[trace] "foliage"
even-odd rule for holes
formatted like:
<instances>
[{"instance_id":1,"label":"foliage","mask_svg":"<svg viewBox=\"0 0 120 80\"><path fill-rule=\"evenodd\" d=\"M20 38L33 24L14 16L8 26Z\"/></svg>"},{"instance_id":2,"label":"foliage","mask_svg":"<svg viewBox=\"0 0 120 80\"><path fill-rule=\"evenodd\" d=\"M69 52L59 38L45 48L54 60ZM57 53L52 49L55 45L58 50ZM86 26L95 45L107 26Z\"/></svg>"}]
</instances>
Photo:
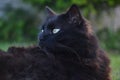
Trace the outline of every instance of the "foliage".
<instances>
[{"instance_id":1,"label":"foliage","mask_svg":"<svg viewBox=\"0 0 120 80\"><path fill-rule=\"evenodd\" d=\"M120 0L24 0L22 1L29 2L30 3L36 7L40 10L43 8L45 8L43 7L47 5L53 8L54 9L59 10L57 11L62 10L63 10L67 8L67 7L72 5L73 4L77 4L81 9L85 8L84 9L83 11L84 15L89 16L89 12L96 13L98 13L99 15L100 11L105 10L110 10L107 8L111 8L116 6L120 4Z\"/></svg>"},{"instance_id":2,"label":"foliage","mask_svg":"<svg viewBox=\"0 0 120 80\"><path fill-rule=\"evenodd\" d=\"M120 39L119 34L120 36L120 30L119 30L115 32L112 30L108 28L103 28L103 29L98 31L97 34L98 35L103 47L109 50L113 50L116 51L114 50L120 51Z\"/></svg>"},{"instance_id":3,"label":"foliage","mask_svg":"<svg viewBox=\"0 0 120 80\"><path fill-rule=\"evenodd\" d=\"M38 39L36 37L38 32L36 31L38 31L37 27L34 26L36 26L35 21L36 16L35 14L27 13L29 12L22 9L23 8L16 9L10 8L10 6L6 8L6 17L5 19L1 18L0 19L0 34L1 32L0 37L0 41L14 41L12 40L18 41L27 40L25 39L30 40L34 40Z\"/></svg>"}]
</instances>

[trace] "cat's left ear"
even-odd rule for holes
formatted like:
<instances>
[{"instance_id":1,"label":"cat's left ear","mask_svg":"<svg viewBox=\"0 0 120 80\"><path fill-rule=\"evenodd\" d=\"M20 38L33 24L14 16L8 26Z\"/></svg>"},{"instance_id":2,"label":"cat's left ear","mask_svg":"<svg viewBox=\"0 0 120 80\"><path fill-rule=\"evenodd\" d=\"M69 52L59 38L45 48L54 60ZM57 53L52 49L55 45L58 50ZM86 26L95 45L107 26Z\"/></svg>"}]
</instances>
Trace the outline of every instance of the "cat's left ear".
<instances>
[{"instance_id":1,"label":"cat's left ear","mask_svg":"<svg viewBox=\"0 0 120 80\"><path fill-rule=\"evenodd\" d=\"M55 16L56 14L52 9L47 6L46 6L45 10L46 10L47 17Z\"/></svg>"},{"instance_id":2,"label":"cat's left ear","mask_svg":"<svg viewBox=\"0 0 120 80\"><path fill-rule=\"evenodd\" d=\"M66 13L66 15L67 15L69 19L69 23L79 23L80 24L83 19L83 18L79 10L78 6L74 4L74 5L71 6Z\"/></svg>"}]
</instances>

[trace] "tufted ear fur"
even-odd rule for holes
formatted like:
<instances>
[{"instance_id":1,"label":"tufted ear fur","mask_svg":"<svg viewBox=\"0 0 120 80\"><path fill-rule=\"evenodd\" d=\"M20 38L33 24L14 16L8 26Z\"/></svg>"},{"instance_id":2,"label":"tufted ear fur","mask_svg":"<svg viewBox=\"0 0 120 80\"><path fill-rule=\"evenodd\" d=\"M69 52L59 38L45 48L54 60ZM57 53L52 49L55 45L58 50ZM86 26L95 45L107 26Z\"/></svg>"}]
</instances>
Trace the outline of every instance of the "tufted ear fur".
<instances>
[{"instance_id":1,"label":"tufted ear fur","mask_svg":"<svg viewBox=\"0 0 120 80\"><path fill-rule=\"evenodd\" d=\"M68 14L69 22L70 23L79 23L80 24L83 19L82 15L81 14L77 5L72 5L68 10L66 13L67 16Z\"/></svg>"},{"instance_id":2,"label":"tufted ear fur","mask_svg":"<svg viewBox=\"0 0 120 80\"><path fill-rule=\"evenodd\" d=\"M47 6L46 5L46 9L47 17L55 16L56 14L52 9Z\"/></svg>"}]
</instances>

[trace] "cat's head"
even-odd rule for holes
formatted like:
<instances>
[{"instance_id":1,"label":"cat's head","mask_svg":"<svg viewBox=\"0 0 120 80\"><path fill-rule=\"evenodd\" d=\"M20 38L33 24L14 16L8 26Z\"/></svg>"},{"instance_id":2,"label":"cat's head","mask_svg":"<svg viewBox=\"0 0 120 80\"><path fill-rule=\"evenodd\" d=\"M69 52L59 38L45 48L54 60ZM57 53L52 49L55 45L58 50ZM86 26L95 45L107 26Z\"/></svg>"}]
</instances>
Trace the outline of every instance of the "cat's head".
<instances>
[{"instance_id":1,"label":"cat's head","mask_svg":"<svg viewBox=\"0 0 120 80\"><path fill-rule=\"evenodd\" d=\"M54 51L52 52L56 51L56 52L62 49L68 48L66 49L68 49L81 47L83 48L87 47L85 46L88 36L87 38L87 34L89 34L91 32L90 29L88 29L86 22L86 21L81 14L78 7L76 5L72 5L66 12L61 14L57 14L52 10L48 7L46 7L47 15L47 17L44 23L41 28L41 31L38 38L39 38L39 46L41 46L43 48L48 50L49 51Z\"/></svg>"}]
</instances>

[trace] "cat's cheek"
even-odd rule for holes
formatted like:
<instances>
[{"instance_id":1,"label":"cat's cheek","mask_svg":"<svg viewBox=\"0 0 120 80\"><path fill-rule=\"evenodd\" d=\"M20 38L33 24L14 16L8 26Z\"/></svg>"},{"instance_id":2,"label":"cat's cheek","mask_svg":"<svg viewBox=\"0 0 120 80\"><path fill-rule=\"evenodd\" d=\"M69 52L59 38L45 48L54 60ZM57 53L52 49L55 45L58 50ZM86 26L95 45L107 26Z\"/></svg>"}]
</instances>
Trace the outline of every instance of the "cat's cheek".
<instances>
[{"instance_id":1,"label":"cat's cheek","mask_svg":"<svg viewBox=\"0 0 120 80\"><path fill-rule=\"evenodd\" d=\"M52 38L48 38L50 39L47 39L43 41L42 41L38 44L52 50L53 49L55 49L55 47L57 44L56 40Z\"/></svg>"},{"instance_id":2,"label":"cat's cheek","mask_svg":"<svg viewBox=\"0 0 120 80\"><path fill-rule=\"evenodd\" d=\"M50 49L55 49L56 43L56 41L52 40L48 40L46 43L47 47L52 48Z\"/></svg>"}]
</instances>

